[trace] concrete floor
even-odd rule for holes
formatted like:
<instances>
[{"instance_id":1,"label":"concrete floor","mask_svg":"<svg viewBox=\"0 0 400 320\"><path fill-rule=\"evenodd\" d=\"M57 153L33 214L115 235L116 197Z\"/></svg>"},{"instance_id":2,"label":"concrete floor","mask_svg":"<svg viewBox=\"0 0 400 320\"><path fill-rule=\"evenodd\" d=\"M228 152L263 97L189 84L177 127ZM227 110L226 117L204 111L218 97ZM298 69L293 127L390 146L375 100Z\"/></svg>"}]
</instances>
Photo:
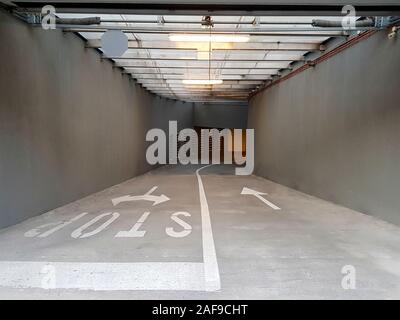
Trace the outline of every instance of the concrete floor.
<instances>
[{"instance_id":1,"label":"concrete floor","mask_svg":"<svg viewBox=\"0 0 400 320\"><path fill-rule=\"evenodd\" d=\"M400 299L400 227L296 191L255 176L235 176L230 166L210 166L195 173L201 166L165 166L111 188L6 229L0 230L0 298L44 299L115 299L355 299ZM356 289L342 289L342 268L346 265L354 266L356 273ZM150 197L121 199L132 200L113 205L111 200L125 195L138 196L149 193ZM268 194L259 196L241 194L244 186ZM165 201L154 205L152 200ZM273 210L273 204L282 210Z\"/></svg>"}]
</instances>

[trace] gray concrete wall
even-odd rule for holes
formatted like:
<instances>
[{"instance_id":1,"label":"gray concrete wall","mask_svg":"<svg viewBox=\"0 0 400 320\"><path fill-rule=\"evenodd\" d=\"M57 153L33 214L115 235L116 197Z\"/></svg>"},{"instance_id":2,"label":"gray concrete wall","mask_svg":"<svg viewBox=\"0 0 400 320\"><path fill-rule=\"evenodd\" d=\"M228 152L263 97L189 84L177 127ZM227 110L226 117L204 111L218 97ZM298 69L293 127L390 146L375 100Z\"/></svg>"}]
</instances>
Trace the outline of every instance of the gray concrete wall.
<instances>
[{"instance_id":1,"label":"gray concrete wall","mask_svg":"<svg viewBox=\"0 0 400 320\"><path fill-rule=\"evenodd\" d=\"M259 175L302 191L395 223L400 224L400 69L400 40L388 40L385 32L380 32L320 64L255 96L250 102L249 113L249 128L255 128L255 172Z\"/></svg>"},{"instance_id":2,"label":"gray concrete wall","mask_svg":"<svg viewBox=\"0 0 400 320\"><path fill-rule=\"evenodd\" d=\"M57 30L33 29L0 11L0 215L0 227L5 227L123 181L149 170L150 166L145 162L145 135L148 129L154 127L166 128L168 119L176 119L182 127L192 127L192 105L165 100L150 94L135 84L107 61L101 61L98 53L92 49L85 49L83 40L73 34L64 34Z\"/></svg>"},{"instance_id":3,"label":"gray concrete wall","mask_svg":"<svg viewBox=\"0 0 400 320\"><path fill-rule=\"evenodd\" d=\"M245 129L247 126L248 105L228 104L220 104L196 103L194 107L194 118L193 122L194 126L204 127L227 128L232 128Z\"/></svg>"}]
</instances>

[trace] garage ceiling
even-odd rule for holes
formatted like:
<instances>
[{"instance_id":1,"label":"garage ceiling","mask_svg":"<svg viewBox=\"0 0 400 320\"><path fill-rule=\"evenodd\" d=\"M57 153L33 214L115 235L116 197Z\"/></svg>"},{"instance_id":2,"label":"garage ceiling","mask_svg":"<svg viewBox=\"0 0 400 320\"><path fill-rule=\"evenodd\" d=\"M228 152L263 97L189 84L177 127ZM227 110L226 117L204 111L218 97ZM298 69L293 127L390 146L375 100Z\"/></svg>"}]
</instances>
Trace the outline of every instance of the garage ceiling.
<instances>
[{"instance_id":1,"label":"garage ceiling","mask_svg":"<svg viewBox=\"0 0 400 320\"><path fill-rule=\"evenodd\" d=\"M247 100L249 94L267 80L290 67L293 62L305 60L305 54L312 51L320 51L322 43L331 37L339 37L344 35L343 30L323 30L311 26L312 20L319 17L270 16L266 17L242 16L212 16L212 26L201 26L204 16L188 15L167 15L163 16L146 15L94 14L57 14L62 18L101 17L101 24L93 26L64 26L65 30L78 32L88 41L87 46L101 50L103 32L110 29L122 30L129 38L129 48L121 57L106 57L113 60L116 66L120 66L146 89L161 96L187 101L218 101ZM185 80L210 80L216 84L192 84ZM324 19L342 19L339 17L324 17Z\"/></svg>"},{"instance_id":2,"label":"garage ceiling","mask_svg":"<svg viewBox=\"0 0 400 320\"><path fill-rule=\"evenodd\" d=\"M344 18L340 10L331 6L307 6L311 11L306 16L302 8L271 8L275 10L242 12L240 7L232 7L233 12L229 13L224 8L216 10L194 9L189 5L197 6L191 1L173 2L168 8L165 1L154 2L151 6L139 1L110 2L106 1L70 1L53 1L58 18L78 18L97 17L102 21L98 24L57 24L57 28L61 28L65 31L78 33L87 40L87 46L98 50L103 53L103 58L113 60L115 66L119 67L149 91L164 97L186 101L205 102L218 102L245 101L257 90L272 81L306 63L311 57L315 57L325 50L331 39L337 39L343 42L347 37L363 31L360 27L350 32L338 27L334 28L316 27L311 24L316 19L335 21L340 21ZM102 37L107 30L120 30L128 37L128 49L123 55L117 56L107 55L102 48ZM25 15L33 14L40 15L43 1L28 1L12 1L18 8L15 12ZM250 1L249 4L261 5L260 1ZM210 23L203 23L207 16L211 18ZM243 4L243 1L233 1L235 5ZM36 27L42 27L36 20ZM335 11L335 16L327 14ZM270 1L264 6L274 4ZM384 5L380 10L385 11ZM321 16L316 15L320 10Z\"/></svg>"}]
</instances>

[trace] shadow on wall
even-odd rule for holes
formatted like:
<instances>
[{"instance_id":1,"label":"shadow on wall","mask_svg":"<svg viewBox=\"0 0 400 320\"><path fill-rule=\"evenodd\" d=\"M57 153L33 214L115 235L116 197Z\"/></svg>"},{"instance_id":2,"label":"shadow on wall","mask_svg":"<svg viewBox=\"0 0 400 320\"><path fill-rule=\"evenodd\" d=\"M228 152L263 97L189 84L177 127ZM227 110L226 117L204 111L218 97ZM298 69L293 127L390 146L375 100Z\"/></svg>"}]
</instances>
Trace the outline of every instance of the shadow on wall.
<instances>
[{"instance_id":1,"label":"shadow on wall","mask_svg":"<svg viewBox=\"0 0 400 320\"><path fill-rule=\"evenodd\" d=\"M400 225L400 172L399 168L400 158L400 42L388 39L386 31L382 31L362 41L312 68L307 70L260 93L251 99L249 110L249 127L255 129L256 174L296 189Z\"/></svg>"},{"instance_id":2,"label":"shadow on wall","mask_svg":"<svg viewBox=\"0 0 400 320\"><path fill-rule=\"evenodd\" d=\"M152 168L145 160L146 143L145 138L147 130L154 127L168 128L168 120L177 120L181 127L192 127L194 105L160 98L137 86L108 61L100 61L98 51L85 48L85 42L73 33L64 34L59 30L44 30L30 27L0 10L0 42L7 45L1 47L0 58L7 63L1 63L0 85L0 228L11 225L101 190L145 172Z\"/></svg>"}]
</instances>

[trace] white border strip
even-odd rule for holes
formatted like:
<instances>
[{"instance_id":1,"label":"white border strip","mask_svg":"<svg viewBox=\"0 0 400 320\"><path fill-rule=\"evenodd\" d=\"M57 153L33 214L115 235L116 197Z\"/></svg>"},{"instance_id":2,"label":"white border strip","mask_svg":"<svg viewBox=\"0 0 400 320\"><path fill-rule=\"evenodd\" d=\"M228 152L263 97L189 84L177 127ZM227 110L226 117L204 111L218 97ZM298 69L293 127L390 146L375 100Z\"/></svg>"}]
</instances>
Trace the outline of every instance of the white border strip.
<instances>
[{"instance_id":1,"label":"white border strip","mask_svg":"<svg viewBox=\"0 0 400 320\"><path fill-rule=\"evenodd\" d=\"M136 290L174 290L205 291L204 271L203 263L187 262L166 262L130 263L56 262L16 261L1 261L0 266L0 286L18 288L66 289L92 290L99 291Z\"/></svg>"},{"instance_id":2,"label":"white border strip","mask_svg":"<svg viewBox=\"0 0 400 320\"><path fill-rule=\"evenodd\" d=\"M142 262L137 263L61 262L17 261L0 261L0 287L62 289L74 289L99 291L104 290L110 291L123 290L177 290L200 291L216 291L221 289L220 278L207 199L199 171L212 165L208 165L195 170L198 181L201 211L202 231L203 262Z\"/></svg>"}]
</instances>

